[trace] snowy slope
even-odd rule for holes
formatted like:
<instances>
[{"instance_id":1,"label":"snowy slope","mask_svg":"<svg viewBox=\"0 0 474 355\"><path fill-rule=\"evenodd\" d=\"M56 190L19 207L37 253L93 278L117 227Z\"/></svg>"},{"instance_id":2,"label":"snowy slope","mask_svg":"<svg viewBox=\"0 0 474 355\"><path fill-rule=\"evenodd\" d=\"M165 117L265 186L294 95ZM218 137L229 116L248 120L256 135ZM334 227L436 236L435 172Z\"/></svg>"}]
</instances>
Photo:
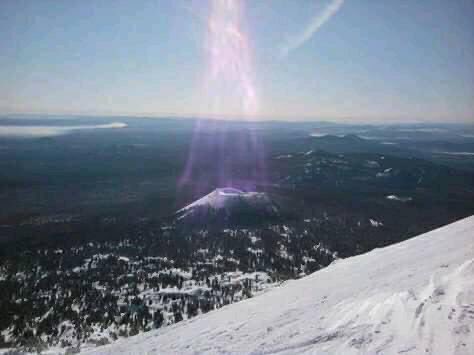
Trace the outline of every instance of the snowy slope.
<instances>
[{"instance_id":1,"label":"snowy slope","mask_svg":"<svg viewBox=\"0 0 474 355\"><path fill-rule=\"evenodd\" d=\"M267 195L261 192L246 192L233 188L217 188L210 193L177 211L177 213L181 218L193 212L195 209L204 207L216 210L226 209L230 210L235 207L244 204L248 207L256 209L273 209L275 208Z\"/></svg>"},{"instance_id":2,"label":"snowy slope","mask_svg":"<svg viewBox=\"0 0 474 355\"><path fill-rule=\"evenodd\" d=\"M205 206L216 209L220 209L225 207L234 201L239 200L244 200L250 202L252 201L267 200L267 197L265 193L251 192L244 192L240 190L233 188L217 188L210 193L178 211L179 212L188 210L198 206Z\"/></svg>"},{"instance_id":3,"label":"snowy slope","mask_svg":"<svg viewBox=\"0 0 474 355\"><path fill-rule=\"evenodd\" d=\"M397 244L359 256L341 260L328 267L300 280L289 282L260 296L241 302L169 327L150 332L90 351L99 354L193 354L197 353L216 354L292 354L296 353L333 354L474 354L474 216Z\"/></svg>"}]
</instances>

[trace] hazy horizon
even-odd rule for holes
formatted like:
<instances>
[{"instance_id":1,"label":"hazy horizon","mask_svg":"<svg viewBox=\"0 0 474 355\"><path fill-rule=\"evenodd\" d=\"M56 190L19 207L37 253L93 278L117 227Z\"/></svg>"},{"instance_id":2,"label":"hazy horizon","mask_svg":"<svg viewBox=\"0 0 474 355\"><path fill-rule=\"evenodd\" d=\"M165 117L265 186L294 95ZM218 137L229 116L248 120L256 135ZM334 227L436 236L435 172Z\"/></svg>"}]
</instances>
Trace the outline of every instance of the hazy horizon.
<instances>
[{"instance_id":1,"label":"hazy horizon","mask_svg":"<svg viewBox=\"0 0 474 355\"><path fill-rule=\"evenodd\" d=\"M272 117L257 117L213 115L186 115L174 114L163 115L143 114L137 113L133 114L119 113L87 113L27 112L23 113L17 112L0 112L0 119L48 120L101 119L107 120L134 119L166 120L189 121L215 121L243 123L273 123L317 124L322 123L348 125L397 126L395 125L408 126L425 125L429 126L446 125L474 125L474 120L468 119L461 120L456 118L444 119L408 118L401 119L397 118L388 118L342 117L280 117L276 116Z\"/></svg>"}]
</instances>

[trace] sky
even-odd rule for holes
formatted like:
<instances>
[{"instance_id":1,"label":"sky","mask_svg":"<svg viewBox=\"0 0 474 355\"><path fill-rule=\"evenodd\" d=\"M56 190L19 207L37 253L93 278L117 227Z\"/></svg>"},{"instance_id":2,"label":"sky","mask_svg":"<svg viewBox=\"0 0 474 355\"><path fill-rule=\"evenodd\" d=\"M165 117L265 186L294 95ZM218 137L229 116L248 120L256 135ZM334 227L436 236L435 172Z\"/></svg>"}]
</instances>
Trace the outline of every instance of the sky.
<instances>
[{"instance_id":1,"label":"sky","mask_svg":"<svg viewBox=\"0 0 474 355\"><path fill-rule=\"evenodd\" d=\"M359 121L463 121L474 122L474 0L384 0L151 0L135 1L113 0L82 1L34 0L1 0L0 8L0 114L21 113L164 116L199 116L224 118Z\"/></svg>"}]
</instances>

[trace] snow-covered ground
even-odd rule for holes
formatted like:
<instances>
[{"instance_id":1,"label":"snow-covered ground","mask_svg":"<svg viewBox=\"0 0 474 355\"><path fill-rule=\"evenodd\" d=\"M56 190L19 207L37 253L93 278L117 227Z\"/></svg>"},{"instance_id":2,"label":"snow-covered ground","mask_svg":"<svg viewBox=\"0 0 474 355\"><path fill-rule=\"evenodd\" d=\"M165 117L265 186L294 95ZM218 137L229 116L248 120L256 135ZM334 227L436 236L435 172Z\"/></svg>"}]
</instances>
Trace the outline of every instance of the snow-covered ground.
<instances>
[{"instance_id":1,"label":"snow-covered ground","mask_svg":"<svg viewBox=\"0 0 474 355\"><path fill-rule=\"evenodd\" d=\"M203 197L183 208L177 212L182 212L193 208L199 206L205 206L216 209L220 209L225 207L236 200L244 200L248 202L253 201L263 200L267 201L268 199L265 193L251 192L244 192L240 190L233 188L217 188L207 195Z\"/></svg>"},{"instance_id":2,"label":"snow-covered ground","mask_svg":"<svg viewBox=\"0 0 474 355\"><path fill-rule=\"evenodd\" d=\"M473 216L409 240L359 256L337 261L332 265L299 280L291 281L260 296L237 303L175 325L119 341L107 346L88 350L94 354L222 354L292 354L296 353L333 354L474 354L474 216Z\"/></svg>"},{"instance_id":3,"label":"snow-covered ground","mask_svg":"<svg viewBox=\"0 0 474 355\"><path fill-rule=\"evenodd\" d=\"M176 212L179 216L177 219L179 220L193 213L194 210L198 208L208 208L215 211L222 210L230 210L243 203L247 206L253 207L251 208L272 210L273 212L277 211L267 194L262 192L246 192L233 188L217 188L210 193L184 207Z\"/></svg>"},{"instance_id":4,"label":"snow-covered ground","mask_svg":"<svg viewBox=\"0 0 474 355\"><path fill-rule=\"evenodd\" d=\"M386 196L386 199L396 201L404 202L408 202L412 200L412 198L410 197L404 197L392 194L393 195L390 195Z\"/></svg>"}]
</instances>

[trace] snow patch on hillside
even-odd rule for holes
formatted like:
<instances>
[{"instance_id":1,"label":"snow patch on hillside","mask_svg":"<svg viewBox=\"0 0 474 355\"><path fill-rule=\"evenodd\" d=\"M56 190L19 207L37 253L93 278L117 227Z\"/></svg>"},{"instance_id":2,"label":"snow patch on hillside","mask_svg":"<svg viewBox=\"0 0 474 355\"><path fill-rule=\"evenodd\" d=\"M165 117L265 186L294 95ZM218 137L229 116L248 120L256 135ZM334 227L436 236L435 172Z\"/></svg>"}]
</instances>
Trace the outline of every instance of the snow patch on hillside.
<instances>
[{"instance_id":1,"label":"snow patch on hillside","mask_svg":"<svg viewBox=\"0 0 474 355\"><path fill-rule=\"evenodd\" d=\"M240 190L233 188L217 188L207 195L203 197L181 209L177 212L182 212L200 206L205 206L216 209L220 209L225 208L228 204L237 199L241 199L248 202L262 200L269 200L265 193L253 192L244 192Z\"/></svg>"},{"instance_id":2,"label":"snow patch on hillside","mask_svg":"<svg viewBox=\"0 0 474 355\"><path fill-rule=\"evenodd\" d=\"M388 195L387 194L386 199L396 201L404 202L408 202L412 200L412 198L411 197L407 197L399 196L392 194L393 195Z\"/></svg>"},{"instance_id":3,"label":"snow patch on hillside","mask_svg":"<svg viewBox=\"0 0 474 355\"><path fill-rule=\"evenodd\" d=\"M190 215L195 211L203 208L207 208L214 211L225 210L229 212L234 210L239 207L245 207L255 211L266 211L270 213L277 213L277 208L265 192L246 192L233 188L225 187L227 188L217 188L210 193L188 205L176 212L177 220L180 220Z\"/></svg>"}]
</instances>

